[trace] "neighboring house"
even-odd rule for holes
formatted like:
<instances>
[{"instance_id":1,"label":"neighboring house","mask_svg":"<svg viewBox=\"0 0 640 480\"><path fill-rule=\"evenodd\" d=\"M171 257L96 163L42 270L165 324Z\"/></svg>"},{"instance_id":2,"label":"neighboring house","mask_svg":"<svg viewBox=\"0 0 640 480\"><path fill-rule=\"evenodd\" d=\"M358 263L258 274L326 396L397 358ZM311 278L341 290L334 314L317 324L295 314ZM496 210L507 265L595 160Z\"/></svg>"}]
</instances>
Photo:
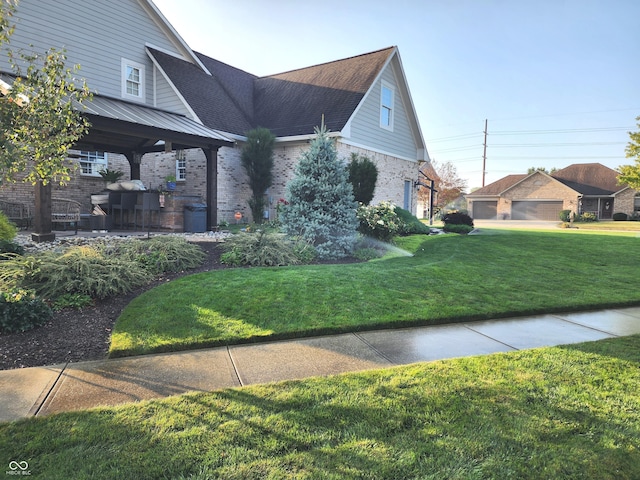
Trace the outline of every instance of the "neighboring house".
<instances>
[{"instance_id":1,"label":"neighboring house","mask_svg":"<svg viewBox=\"0 0 640 480\"><path fill-rule=\"evenodd\" d=\"M466 195L470 213L474 219L559 220L559 215L562 210L571 210L575 215L589 212L595 214L598 219L611 219L614 212L620 212L631 215L640 209L638 192L625 185L620 186L617 182L618 172L598 163L571 165L550 175L540 171L529 174L509 175L478 190Z\"/></svg>"},{"instance_id":2,"label":"neighboring house","mask_svg":"<svg viewBox=\"0 0 640 480\"><path fill-rule=\"evenodd\" d=\"M81 75L95 95L85 112L93 126L70 155L79 165L78 173L67 187L57 187L55 193L79 201L90 211L89 196L105 187L97 171L106 168L124 171L126 179L140 179L148 189L158 189L170 173L178 177L176 197L205 199L208 209L207 224L209 228L221 220L231 221L238 210L249 219L247 201L251 194L239 159L246 131L259 126L269 128L276 136L274 182L268 193L270 207L265 216L272 215L299 158L314 135L314 128L324 122L335 139L339 155L347 159L353 151L367 156L378 166L379 174L374 202L388 200L415 212L418 162L429 161L397 47L392 47L367 54L266 77L257 77L191 50L150 0L121 0L114 2L20 0L15 17L16 28L10 47L43 51L51 47L65 48L69 64L81 64ZM0 186L0 197L34 203L30 185L13 184ZM0 72L10 70L5 58L0 57Z\"/></svg>"}]
</instances>

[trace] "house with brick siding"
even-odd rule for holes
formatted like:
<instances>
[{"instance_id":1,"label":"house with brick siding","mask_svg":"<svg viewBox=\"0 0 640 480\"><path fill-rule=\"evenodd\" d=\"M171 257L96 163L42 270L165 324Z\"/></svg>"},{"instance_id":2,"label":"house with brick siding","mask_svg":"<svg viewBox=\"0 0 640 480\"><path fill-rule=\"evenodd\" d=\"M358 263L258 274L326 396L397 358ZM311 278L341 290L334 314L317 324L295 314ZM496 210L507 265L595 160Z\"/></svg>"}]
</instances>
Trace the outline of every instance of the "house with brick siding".
<instances>
[{"instance_id":1,"label":"house with brick siding","mask_svg":"<svg viewBox=\"0 0 640 480\"><path fill-rule=\"evenodd\" d=\"M69 64L80 64L80 73L95 96L84 111L93 125L68 156L77 166L76 174L66 187L55 186L52 195L80 201L86 214L92 210L91 197L106 187L98 172L106 168L124 172L123 180L140 180L147 190L162 190L166 175L176 175L178 185L169 198L175 217L163 227L179 230L182 203L201 201L207 205L207 229L241 212L246 221L252 221L247 202L252 192L239 160L248 129L266 126L276 135L274 182L267 194L269 207L263 216L273 217L278 199L283 197L296 163L314 135L314 128L324 120L340 154L346 161L352 153L366 155L377 165L379 172L374 201L389 200L416 213L417 200L416 183L419 165L429 160L397 46L266 77L255 76L190 49L151 0L126 0L107 2L20 0L14 18L16 28L11 41L11 48L32 48L40 52L52 47L65 48ZM0 186L0 199L9 198L34 203L32 186L18 183ZM11 72L4 56L0 60L0 72Z\"/></svg>"},{"instance_id":2,"label":"house with brick siding","mask_svg":"<svg viewBox=\"0 0 640 480\"><path fill-rule=\"evenodd\" d=\"M474 219L546 220L551 221L559 220L559 215L562 210L570 210L575 214L592 213L600 220L611 220L614 213L619 212L631 215L640 210L640 198L637 191L625 185L619 185L617 181L618 172L599 163L587 163L585 164L574 164L550 174L539 171L530 174L510 175L466 195L469 211Z\"/></svg>"}]
</instances>

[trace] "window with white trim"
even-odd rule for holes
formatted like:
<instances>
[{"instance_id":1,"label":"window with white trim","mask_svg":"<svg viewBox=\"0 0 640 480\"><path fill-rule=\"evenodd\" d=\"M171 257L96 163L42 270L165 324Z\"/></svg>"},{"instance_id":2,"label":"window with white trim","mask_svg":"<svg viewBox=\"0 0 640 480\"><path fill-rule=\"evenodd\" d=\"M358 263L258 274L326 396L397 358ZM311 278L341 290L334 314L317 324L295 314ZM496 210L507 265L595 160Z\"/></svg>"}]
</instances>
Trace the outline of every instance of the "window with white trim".
<instances>
[{"instance_id":1,"label":"window with white trim","mask_svg":"<svg viewBox=\"0 0 640 480\"><path fill-rule=\"evenodd\" d=\"M394 102L395 91L393 86L383 81L381 85L380 115L380 127L390 130L393 130Z\"/></svg>"},{"instance_id":2,"label":"window with white trim","mask_svg":"<svg viewBox=\"0 0 640 480\"><path fill-rule=\"evenodd\" d=\"M186 155L184 150L176 150L176 181L182 181L186 180Z\"/></svg>"},{"instance_id":3,"label":"window with white trim","mask_svg":"<svg viewBox=\"0 0 640 480\"><path fill-rule=\"evenodd\" d=\"M144 101L145 97L144 93L145 75L145 65L122 58L122 97L126 99L140 101Z\"/></svg>"},{"instance_id":4,"label":"window with white trim","mask_svg":"<svg viewBox=\"0 0 640 480\"><path fill-rule=\"evenodd\" d=\"M91 176L100 176L98 172L107 168L107 155L105 152L97 151L79 151L79 161L81 173L82 175Z\"/></svg>"}]
</instances>

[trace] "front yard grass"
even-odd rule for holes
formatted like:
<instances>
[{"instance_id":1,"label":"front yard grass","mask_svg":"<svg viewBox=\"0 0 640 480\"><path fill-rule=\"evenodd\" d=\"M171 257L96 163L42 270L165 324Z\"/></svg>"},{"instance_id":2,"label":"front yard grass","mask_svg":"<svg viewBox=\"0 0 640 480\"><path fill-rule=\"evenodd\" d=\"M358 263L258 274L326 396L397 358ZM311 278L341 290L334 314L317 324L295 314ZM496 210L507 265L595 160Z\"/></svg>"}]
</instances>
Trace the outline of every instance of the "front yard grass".
<instances>
[{"instance_id":1,"label":"front yard grass","mask_svg":"<svg viewBox=\"0 0 640 480\"><path fill-rule=\"evenodd\" d=\"M413 257L395 256L360 264L231 269L191 275L150 290L130 303L114 326L110 355L117 356L175 350L270 339L377 328L428 324L636 304L640 302L640 268L640 239L636 236L559 231L551 232L485 230L482 236L415 236L398 239L399 246L414 253Z\"/></svg>"},{"instance_id":2,"label":"front yard grass","mask_svg":"<svg viewBox=\"0 0 640 480\"><path fill-rule=\"evenodd\" d=\"M112 408L66 413L0 425L0 465L27 461L32 478L60 479L75 478L107 479L206 478L244 479L249 478L349 479L362 478L407 479L507 479L640 479L640 335L603 341L418 364L375 371L194 394Z\"/></svg>"}]
</instances>

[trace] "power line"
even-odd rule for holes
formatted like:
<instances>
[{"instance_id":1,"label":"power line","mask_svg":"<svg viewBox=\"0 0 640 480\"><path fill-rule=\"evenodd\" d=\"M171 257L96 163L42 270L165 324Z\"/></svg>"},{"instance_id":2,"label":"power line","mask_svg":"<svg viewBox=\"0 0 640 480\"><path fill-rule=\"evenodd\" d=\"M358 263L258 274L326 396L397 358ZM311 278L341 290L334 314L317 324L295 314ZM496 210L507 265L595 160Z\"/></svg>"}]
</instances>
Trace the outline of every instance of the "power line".
<instances>
[{"instance_id":1,"label":"power line","mask_svg":"<svg viewBox=\"0 0 640 480\"><path fill-rule=\"evenodd\" d=\"M607 145L624 145L626 142L577 142L575 143L552 143L530 144L490 144L491 148L500 148L507 147L511 148L518 147L554 147L577 146L584 146Z\"/></svg>"},{"instance_id":2,"label":"power line","mask_svg":"<svg viewBox=\"0 0 640 480\"><path fill-rule=\"evenodd\" d=\"M635 127L597 127L595 128L573 129L542 130L504 131L491 132L491 135L499 136L512 135L530 135L549 134L572 133L591 133L595 132L618 131L625 131L633 129Z\"/></svg>"}]
</instances>

